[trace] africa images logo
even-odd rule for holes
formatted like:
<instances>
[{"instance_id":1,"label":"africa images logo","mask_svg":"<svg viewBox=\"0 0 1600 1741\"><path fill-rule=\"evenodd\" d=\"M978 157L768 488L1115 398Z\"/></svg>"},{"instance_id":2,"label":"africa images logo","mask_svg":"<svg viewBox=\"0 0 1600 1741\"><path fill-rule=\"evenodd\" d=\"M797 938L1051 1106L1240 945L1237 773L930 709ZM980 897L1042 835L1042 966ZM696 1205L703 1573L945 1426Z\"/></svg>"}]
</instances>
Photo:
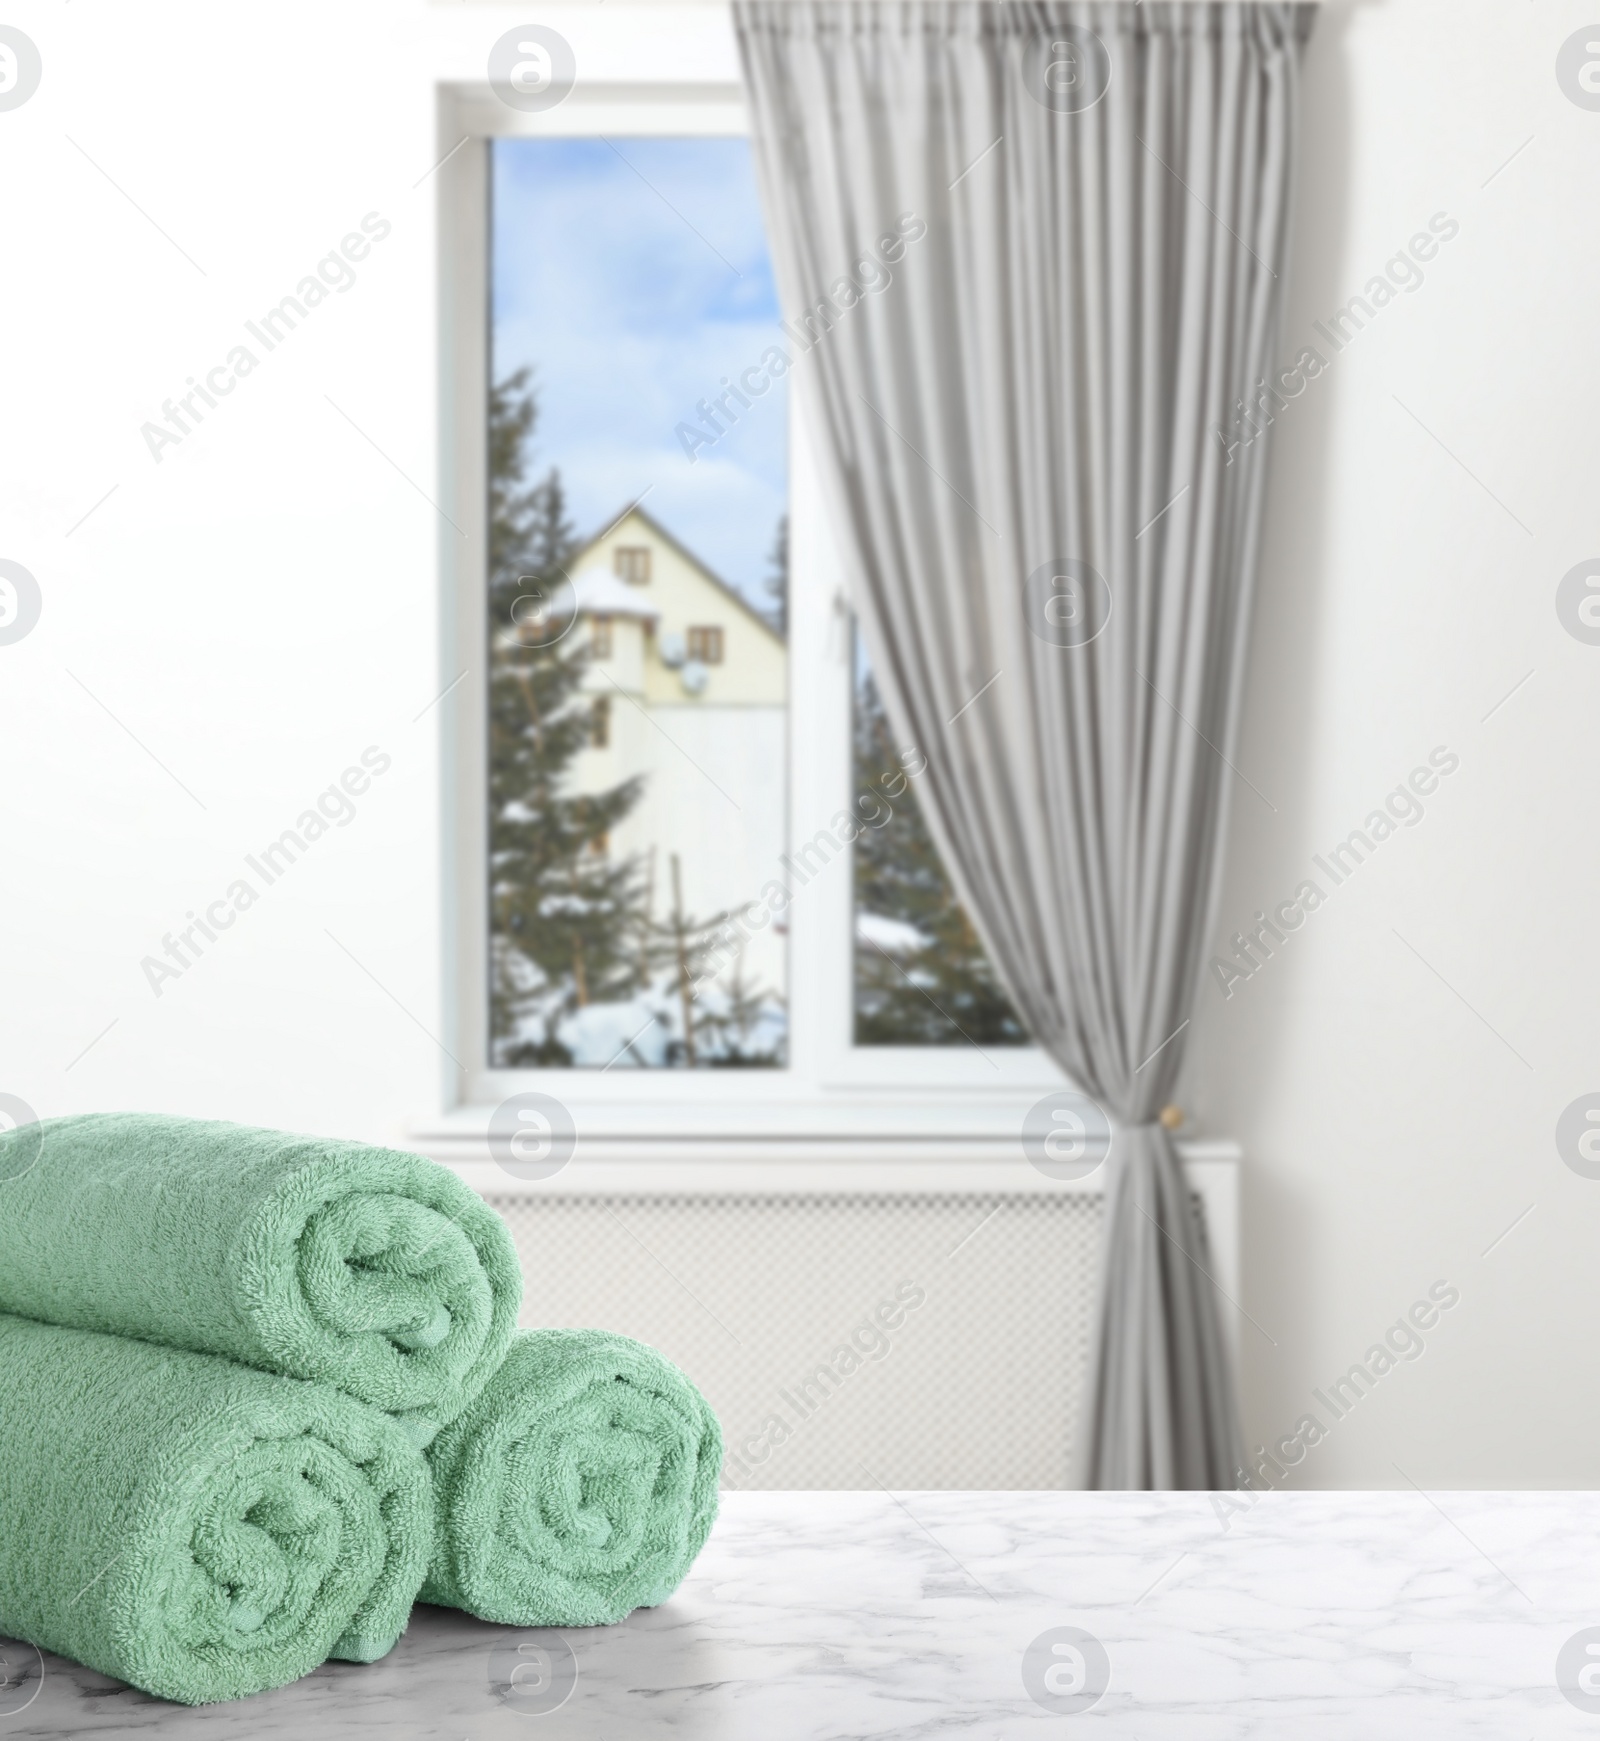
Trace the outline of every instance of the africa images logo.
<instances>
[{"instance_id":1,"label":"africa images logo","mask_svg":"<svg viewBox=\"0 0 1600 1741\"><path fill-rule=\"evenodd\" d=\"M1600 23L1576 31L1563 42L1557 56L1556 65L1557 82L1565 95L1577 106L1593 111L1600 111Z\"/></svg>"},{"instance_id":2,"label":"africa images logo","mask_svg":"<svg viewBox=\"0 0 1600 1741\"><path fill-rule=\"evenodd\" d=\"M487 67L489 82L496 97L510 107L526 113L539 113L555 107L570 93L576 81L576 58L569 42L555 30L543 25L524 25L503 34L491 47Z\"/></svg>"},{"instance_id":3,"label":"africa images logo","mask_svg":"<svg viewBox=\"0 0 1600 1741\"><path fill-rule=\"evenodd\" d=\"M38 88L42 74L42 63L39 50L30 37L13 26L0 24L0 113L19 108L29 100Z\"/></svg>"},{"instance_id":4,"label":"africa images logo","mask_svg":"<svg viewBox=\"0 0 1600 1741\"><path fill-rule=\"evenodd\" d=\"M9 560L0 560L0 646L10 645L25 638L37 624L42 610L42 597L39 586L32 573L19 563Z\"/></svg>"},{"instance_id":5,"label":"africa images logo","mask_svg":"<svg viewBox=\"0 0 1600 1741\"><path fill-rule=\"evenodd\" d=\"M1023 1684L1033 1702L1053 1715L1075 1715L1088 1711L1102 1698L1110 1685L1111 1667L1108 1653L1099 1639L1084 1629L1059 1625L1040 1634L1024 1651L1021 1668Z\"/></svg>"}]
</instances>

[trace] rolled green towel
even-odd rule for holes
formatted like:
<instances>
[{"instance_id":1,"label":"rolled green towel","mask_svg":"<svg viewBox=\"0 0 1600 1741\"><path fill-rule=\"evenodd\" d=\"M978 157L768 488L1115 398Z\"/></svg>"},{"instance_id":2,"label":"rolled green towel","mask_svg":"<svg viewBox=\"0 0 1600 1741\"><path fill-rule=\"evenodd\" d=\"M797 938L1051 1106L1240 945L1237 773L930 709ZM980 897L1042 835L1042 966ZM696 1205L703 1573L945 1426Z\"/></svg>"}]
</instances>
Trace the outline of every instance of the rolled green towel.
<instances>
[{"instance_id":1,"label":"rolled green towel","mask_svg":"<svg viewBox=\"0 0 1600 1741\"><path fill-rule=\"evenodd\" d=\"M363 1662L385 1654L402 1631L426 1565L431 1541L432 1500L427 1465L401 1423L324 1385L263 1373L216 1357L0 1315L0 1632L66 1655L161 1697L192 1704L233 1698L293 1681L334 1655Z\"/></svg>"},{"instance_id":2,"label":"rolled green towel","mask_svg":"<svg viewBox=\"0 0 1600 1741\"><path fill-rule=\"evenodd\" d=\"M519 1331L505 1362L475 1403L431 1445L426 1455L434 1476L437 1527L434 1557L419 1599L465 1609L483 1619L520 1626L609 1624L666 1599L684 1578L715 1522L722 1449L720 1424L694 1385L662 1355L630 1338L591 1329Z\"/></svg>"},{"instance_id":3,"label":"rolled green towel","mask_svg":"<svg viewBox=\"0 0 1600 1741\"><path fill-rule=\"evenodd\" d=\"M62 1117L0 1136L0 1311L222 1355L270 1371L325 1382L404 1419L420 1444L464 1407L498 1367L514 1331L522 1286L516 1250L504 1222L449 1170L412 1153L227 1124L143 1114Z\"/></svg>"}]
</instances>

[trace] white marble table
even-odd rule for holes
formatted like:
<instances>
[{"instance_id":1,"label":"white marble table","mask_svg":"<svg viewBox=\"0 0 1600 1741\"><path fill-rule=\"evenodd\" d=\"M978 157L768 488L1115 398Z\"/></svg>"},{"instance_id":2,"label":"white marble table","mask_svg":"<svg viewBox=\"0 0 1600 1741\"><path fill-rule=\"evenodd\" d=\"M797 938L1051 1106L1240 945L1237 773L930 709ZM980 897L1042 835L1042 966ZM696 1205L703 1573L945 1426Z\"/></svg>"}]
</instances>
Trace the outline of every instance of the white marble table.
<instances>
[{"instance_id":1,"label":"white marble table","mask_svg":"<svg viewBox=\"0 0 1600 1741\"><path fill-rule=\"evenodd\" d=\"M1040 1737L1076 1731L1148 1741L1235 1738L1541 1737L1600 1735L1600 1493L1405 1493L1271 1494L1220 1519L1212 1496L1045 1493L734 1493L691 1579L671 1602L615 1628L537 1635L482 1624L453 1611L420 1607L398 1649L376 1666L329 1665L296 1685L233 1704L192 1709L161 1702L46 1654L41 1681L0 1673L0 1741L67 1735L165 1735L279 1741L396 1736L461 1741L682 1735L698 1741L840 1737ZM1557 1653L1594 1627L1593 1713L1557 1690ZM1575 1685L1588 1640L1568 1647L1566 1680ZM1061 1708L1094 1700L1077 1725ZM1066 1637L1080 1655L1048 1653Z\"/></svg>"}]
</instances>

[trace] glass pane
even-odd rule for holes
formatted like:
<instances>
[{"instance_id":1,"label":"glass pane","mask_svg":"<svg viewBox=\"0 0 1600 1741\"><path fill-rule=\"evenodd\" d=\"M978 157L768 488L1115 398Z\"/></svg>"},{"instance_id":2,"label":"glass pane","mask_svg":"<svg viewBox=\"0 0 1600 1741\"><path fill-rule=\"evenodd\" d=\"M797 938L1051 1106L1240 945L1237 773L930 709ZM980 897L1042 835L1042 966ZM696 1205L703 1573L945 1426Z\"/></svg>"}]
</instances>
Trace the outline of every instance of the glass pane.
<instances>
[{"instance_id":1,"label":"glass pane","mask_svg":"<svg viewBox=\"0 0 1600 1741\"><path fill-rule=\"evenodd\" d=\"M495 1067L772 1067L786 1061L786 938L756 899L785 851L786 755L787 390L772 355L781 342L778 307L745 139L499 140L492 145L489 702L490 1050Z\"/></svg>"},{"instance_id":2,"label":"glass pane","mask_svg":"<svg viewBox=\"0 0 1600 1741\"><path fill-rule=\"evenodd\" d=\"M1029 1039L999 986L980 940L953 892L918 807L914 782L901 771L908 765L899 752L858 635L855 645L854 718L854 791L882 796L871 811L886 820L864 828L854 844L854 1043L861 1046L1026 1045Z\"/></svg>"}]
</instances>

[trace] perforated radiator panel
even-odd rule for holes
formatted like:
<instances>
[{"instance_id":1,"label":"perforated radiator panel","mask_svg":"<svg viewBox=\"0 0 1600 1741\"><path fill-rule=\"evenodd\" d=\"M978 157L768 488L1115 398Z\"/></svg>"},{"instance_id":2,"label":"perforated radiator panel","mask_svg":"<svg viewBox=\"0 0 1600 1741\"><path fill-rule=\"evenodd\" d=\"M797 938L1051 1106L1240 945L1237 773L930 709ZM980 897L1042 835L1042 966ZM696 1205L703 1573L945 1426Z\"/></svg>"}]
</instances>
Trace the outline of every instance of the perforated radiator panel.
<instances>
[{"instance_id":1,"label":"perforated radiator panel","mask_svg":"<svg viewBox=\"0 0 1600 1741\"><path fill-rule=\"evenodd\" d=\"M524 1325L593 1326L620 1331L658 1347L696 1381L720 1416L728 1443L725 1485L752 1488L1044 1488L1067 1486L1092 1320L1103 1203L1097 1195L971 1196L898 1194L891 1196L490 1197L516 1237L525 1278Z\"/></svg>"}]
</instances>

